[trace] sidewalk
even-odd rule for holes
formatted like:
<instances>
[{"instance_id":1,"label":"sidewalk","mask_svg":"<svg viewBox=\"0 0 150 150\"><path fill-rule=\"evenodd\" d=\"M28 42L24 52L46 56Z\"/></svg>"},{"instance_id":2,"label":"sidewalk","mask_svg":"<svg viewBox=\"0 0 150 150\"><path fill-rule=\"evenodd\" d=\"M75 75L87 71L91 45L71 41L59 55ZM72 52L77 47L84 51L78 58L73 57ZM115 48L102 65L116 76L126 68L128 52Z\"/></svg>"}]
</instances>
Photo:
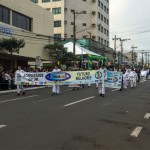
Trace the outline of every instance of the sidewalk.
<instances>
[{"instance_id":1,"label":"sidewalk","mask_svg":"<svg viewBox=\"0 0 150 150\"><path fill-rule=\"evenodd\" d=\"M32 90L42 89L48 87L46 86L39 86L39 87L25 88L25 91ZM0 91L0 94L5 94L10 93L17 92L17 89L13 90L10 90Z\"/></svg>"}]
</instances>

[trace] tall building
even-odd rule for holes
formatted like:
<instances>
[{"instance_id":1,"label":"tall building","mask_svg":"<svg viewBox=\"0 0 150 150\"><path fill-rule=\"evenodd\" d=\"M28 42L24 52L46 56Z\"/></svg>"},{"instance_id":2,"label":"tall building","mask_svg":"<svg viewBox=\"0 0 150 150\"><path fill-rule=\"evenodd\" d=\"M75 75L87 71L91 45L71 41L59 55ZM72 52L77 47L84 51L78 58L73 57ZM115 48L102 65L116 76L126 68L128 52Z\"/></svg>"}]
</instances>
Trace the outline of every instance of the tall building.
<instances>
[{"instance_id":1,"label":"tall building","mask_svg":"<svg viewBox=\"0 0 150 150\"><path fill-rule=\"evenodd\" d=\"M3 38L8 38L15 37L18 39L24 39L25 41L25 48L21 49L19 54L15 53L11 56L6 53L0 53L0 68L4 68L17 67L17 65L27 66L25 65L27 65L29 61L31 61L35 62L35 57L40 56L42 60L48 60L50 59L48 51L44 50L44 46L48 44L49 44L50 39L46 37L42 37L41 35L49 35L53 36L53 14L48 12L44 9L27 0L0 0L0 39ZM12 57L13 59L14 65L10 66L12 62Z\"/></svg>"},{"instance_id":2,"label":"tall building","mask_svg":"<svg viewBox=\"0 0 150 150\"><path fill-rule=\"evenodd\" d=\"M73 38L73 33L74 17L73 13L75 12L76 13L75 17L76 33L76 38L90 38L106 46L109 46L109 0L32 0L33 2L46 9L54 14L54 36L60 38L58 37L65 38Z\"/></svg>"}]
</instances>

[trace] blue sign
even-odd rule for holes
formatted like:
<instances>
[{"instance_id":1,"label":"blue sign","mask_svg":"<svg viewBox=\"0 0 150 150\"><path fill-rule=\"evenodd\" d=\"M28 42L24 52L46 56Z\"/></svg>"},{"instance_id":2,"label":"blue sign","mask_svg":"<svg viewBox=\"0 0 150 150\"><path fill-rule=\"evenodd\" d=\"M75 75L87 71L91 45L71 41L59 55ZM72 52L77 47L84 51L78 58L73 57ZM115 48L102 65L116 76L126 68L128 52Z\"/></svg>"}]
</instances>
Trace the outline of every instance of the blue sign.
<instances>
[{"instance_id":1,"label":"blue sign","mask_svg":"<svg viewBox=\"0 0 150 150\"><path fill-rule=\"evenodd\" d=\"M63 81L67 80L71 78L71 75L68 73L50 73L46 75L45 78L50 81Z\"/></svg>"},{"instance_id":2,"label":"blue sign","mask_svg":"<svg viewBox=\"0 0 150 150\"><path fill-rule=\"evenodd\" d=\"M9 35L10 37L13 33L13 30L12 29L5 26L0 25L0 34Z\"/></svg>"}]
</instances>

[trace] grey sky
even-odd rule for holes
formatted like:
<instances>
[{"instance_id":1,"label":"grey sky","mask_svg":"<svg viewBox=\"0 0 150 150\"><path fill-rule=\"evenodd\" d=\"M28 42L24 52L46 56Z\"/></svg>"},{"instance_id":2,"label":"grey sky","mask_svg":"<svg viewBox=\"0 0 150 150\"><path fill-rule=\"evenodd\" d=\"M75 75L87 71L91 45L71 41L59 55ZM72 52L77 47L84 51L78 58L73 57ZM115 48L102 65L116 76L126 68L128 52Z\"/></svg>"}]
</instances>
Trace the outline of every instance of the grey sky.
<instances>
[{"instance_id":1,"label":"grey sky","mask_svg":"<svg viewBox=\"0 0 150 150\"><path fill-rule=\"evenodd\" d=\"M116 33L117 37L124 38L130 38L131 40L132 41L124 42L124 50L126 51L130 51L132 45L138 46L138 49L143 50L149 50L150 48L150 0L110 0L110 46L113 47L114 40L113 42L112 39ZM119 45L119 41L118 40L117 45ZM119 48L116 50L120 50L120 46Z\"/></svg>"}]
</instances>

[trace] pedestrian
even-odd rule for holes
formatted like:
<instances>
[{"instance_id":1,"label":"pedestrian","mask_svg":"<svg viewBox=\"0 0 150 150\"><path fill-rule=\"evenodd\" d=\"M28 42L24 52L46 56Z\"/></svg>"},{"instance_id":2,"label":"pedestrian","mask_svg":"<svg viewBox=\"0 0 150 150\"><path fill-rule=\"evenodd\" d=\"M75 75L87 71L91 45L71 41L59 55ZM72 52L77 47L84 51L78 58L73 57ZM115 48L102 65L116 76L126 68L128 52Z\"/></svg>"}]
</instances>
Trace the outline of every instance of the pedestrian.
<instances>
[{"instance_id":1,"label":"pedestrian","mask_svg":"<svg viewBox=\"0 0 150 150\"><path fill-rule=\"evenodd\" d=\"M25 93L23 85L17 85L17 96L21 95L25 95ZM24 74L24 70L21 69L21 66L18 66L18 70L16 72L18 75L19 73L21 77L23 72Z\"/></svg>"},{"instance_id":2,"label":"pedestrian","mask_svg":"<svg viewBox=\"0 0 150 150\"><path fill-rule=\"evenodd\" d=\"M126 69L125 75L124 76L126 80L126 85L128 88L129 82L130 84L129 79L130 69Z\"/></svg>"},{"instance_id":3,"label":"pedestrian","mask_svg":"<svg viewBox=\"0 0 150 150\"><path fill-rule=\"evenodd\" d=\"M52 95L59 94L60 92L60 85L55 85L57 84L53 85L52 90ZM56 72L56 74L61 72L61 68L60 70L56 64L55 69L54 69L51 71L55 74ZM57 82L56 81L56 83L57 83Z\"/></svg>"},{"instance_id":4,"label":"pedestrian","mask_svg":"<svg viewBox=\"0 0 150 150\"><path fill-rule=\"evenodd\" d=\"M104 97L105 95L105 83L107 79L107 70L105 69L103 64L102 63L100 70L101 73L102 71L102 80L99 84L98 89L99 96L100 96Z\"/></svg>"},{"instance_id":5,"label":"pedestrian","mask_svg":"<svg viewBox=\"0 0 150 150\"><path fill-rule=\"evenodd\" d=\"M136 71L138 78L138 82L137 80L138 84L140 82L140 78L141 72L140 68L137 68Z\"/></svg>"},{"instance_id":6,"label":"pedestrian","mask_svg":"<svg viewBox=\"0 0 150 150\"><path fill-rule=\"evenodd\" d=\"M4 76L4 81L6 89L4 90L7 90L11 88L11 85L10 87L11 83L11 79L12 80L10 75L8 71L6 69Z\"/></svg>"},{"instance_id":7,"label":"pedestrian","mask_svg":"<svg viewBox=\"0 0 150 150\"><path fill-rule=\"evenodd\" d=\"M123 88L126 89L127 89L129 77L125 70L123 72Z\"/></svg>"},{"instance_id":8,"label":"pedestrian","mask_svg":"<svg viewBox=\"0 0 150 150\"><path fill-rule=\"evenodd\" d=\"M136 85L138 78L137 73L133 70L135 69L132 69L129 75L130 80L130 84L131 88L136 87Z\"/></svg>"}]
</instances>

